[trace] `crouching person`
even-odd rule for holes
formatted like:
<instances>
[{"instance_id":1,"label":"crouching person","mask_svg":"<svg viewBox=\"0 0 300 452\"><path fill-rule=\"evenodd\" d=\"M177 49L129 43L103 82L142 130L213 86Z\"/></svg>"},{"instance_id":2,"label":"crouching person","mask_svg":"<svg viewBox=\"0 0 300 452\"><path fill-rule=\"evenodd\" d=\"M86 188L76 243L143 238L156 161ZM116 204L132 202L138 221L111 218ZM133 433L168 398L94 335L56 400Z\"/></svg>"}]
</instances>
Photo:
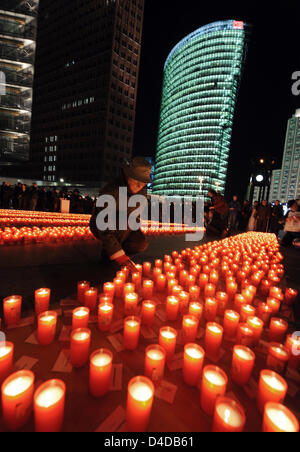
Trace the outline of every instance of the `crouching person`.
<instances>
[{"instance_id":1,"label":"crouching person","mask_svg":"<svg viewBox=\"0 0 300 452\"><path fill-rule=\"evenodd\" d=\"M149 242L140 229L134 231L130 226L130 215L138 208L140 212L147 209L147 196L146 185L151 182L151 166L146 159L140 157L136 157L127 165L123 169L119 178L106 185L100 192L95 211L91 218L90 224L90 228L93 234L103 244L102 255L102 260L106 259L116 263L121 267L126 265L132 272L136 270L135 266L130 257L145 251L148 248ZM129 200L135 195L139 195L139 206ZM103 219L104 215L109 219L106 223L106 228L102 227Z\"/></svg>"}]
</instances>

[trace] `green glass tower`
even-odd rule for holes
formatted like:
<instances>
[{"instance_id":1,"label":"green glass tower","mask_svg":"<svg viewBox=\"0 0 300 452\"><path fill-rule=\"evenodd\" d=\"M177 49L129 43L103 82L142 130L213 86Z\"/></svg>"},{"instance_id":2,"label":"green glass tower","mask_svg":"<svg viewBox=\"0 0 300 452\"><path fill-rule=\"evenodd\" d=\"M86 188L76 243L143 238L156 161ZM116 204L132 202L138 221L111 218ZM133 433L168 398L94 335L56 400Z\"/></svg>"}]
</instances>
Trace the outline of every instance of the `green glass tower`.
<instances>
[{"instance_id":1,"label":"green glass tower","mask_svg":"<svg viewBox=\"0 0 300 452\"><path fill-rule=\"evenodd\" d=\"M231 20L216 22L202 27L180 41L167 58L164 69L164 77L153 192L158 195L172 195L188 196L194 198L199 195L206 196L208 189L213 188L223 194L225 187L228 161L236 100L247 49L250 26L240 21Z\"/></svg>"}]
</instances>

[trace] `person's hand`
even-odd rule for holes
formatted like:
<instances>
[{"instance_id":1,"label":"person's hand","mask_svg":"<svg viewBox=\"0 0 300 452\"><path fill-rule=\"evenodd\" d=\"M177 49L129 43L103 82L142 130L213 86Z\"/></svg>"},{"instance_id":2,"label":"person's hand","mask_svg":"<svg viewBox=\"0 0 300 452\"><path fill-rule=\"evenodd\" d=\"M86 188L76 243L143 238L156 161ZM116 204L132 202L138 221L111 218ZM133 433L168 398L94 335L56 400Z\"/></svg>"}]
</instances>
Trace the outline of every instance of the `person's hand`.
<instances>
[{"instance_id":1,"label":"person's hand","mask_svg":"<svg viewBox=\"0 0 300 452\"><path fill-rule=\"evenodd\" d=\"M126 264L126 267L129 269L130 273L134 273L138 272L138 270L135 264L132 260L129 259Z\"/></svg>"}]
</instances>

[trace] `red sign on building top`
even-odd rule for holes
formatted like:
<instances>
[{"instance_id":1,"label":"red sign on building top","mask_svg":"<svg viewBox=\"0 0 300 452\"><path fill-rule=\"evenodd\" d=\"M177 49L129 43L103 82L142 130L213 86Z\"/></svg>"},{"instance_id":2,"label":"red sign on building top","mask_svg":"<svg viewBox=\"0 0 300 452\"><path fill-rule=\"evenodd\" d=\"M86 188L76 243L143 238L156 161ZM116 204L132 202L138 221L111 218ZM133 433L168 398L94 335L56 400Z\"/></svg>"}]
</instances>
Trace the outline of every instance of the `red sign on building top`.
<instances>
[{"instance_id":1,"label":"red sign on building top","mask_svg":"<svg viewBox=\"0 0 300 452\"><path fill-rule=\"evenodd\" d=\"M242 21L234 21L233 24L233 28L238 29L244 29L244 22Z\"/></svg>"}]
</instances>

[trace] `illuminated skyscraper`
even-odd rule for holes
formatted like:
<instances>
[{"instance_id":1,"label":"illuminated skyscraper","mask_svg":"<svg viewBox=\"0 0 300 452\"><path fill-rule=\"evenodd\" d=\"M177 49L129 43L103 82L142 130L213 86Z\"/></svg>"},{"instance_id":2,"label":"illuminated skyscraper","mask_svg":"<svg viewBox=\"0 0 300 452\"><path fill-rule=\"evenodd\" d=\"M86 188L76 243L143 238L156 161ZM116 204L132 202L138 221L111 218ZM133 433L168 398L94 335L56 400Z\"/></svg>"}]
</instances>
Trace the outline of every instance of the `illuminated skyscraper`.
<instances>
[{"instance_id":1,"label":"illuminated skyscraper","mask_svg":"<svg viewBox=\"0 0 300 452\"><path fill-rule=\"evenodd\" d=\"M167 58L164 69L164 77L154 183L153 193L160 195L183 195L195 197L200 194L206 195L208 189L213 187L220 192L224 193L234 114L238 90L247 49L249 26L243 22L231 20L213 23L200 28L179 42Z\"/></svg>"}]
</instances>

